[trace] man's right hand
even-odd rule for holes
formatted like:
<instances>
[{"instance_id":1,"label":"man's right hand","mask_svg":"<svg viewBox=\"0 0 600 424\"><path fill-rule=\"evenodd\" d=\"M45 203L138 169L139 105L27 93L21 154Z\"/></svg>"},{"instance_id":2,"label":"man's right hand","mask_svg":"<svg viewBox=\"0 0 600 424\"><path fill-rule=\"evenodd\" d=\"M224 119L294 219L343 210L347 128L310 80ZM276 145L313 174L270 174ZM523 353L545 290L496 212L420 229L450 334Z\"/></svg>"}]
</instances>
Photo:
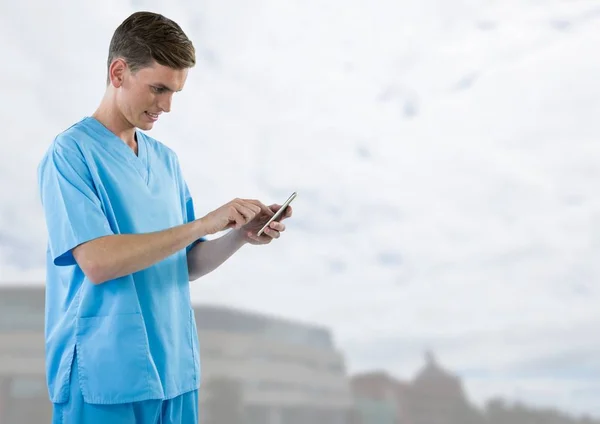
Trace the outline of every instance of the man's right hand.
<instances>
[{"instance_id":1,"label":"man's right hand","mask_svg":"<svg viewBox=\"0 0 600 424\"><path fill-rule=\"evenodd\" d=\"M241 199L237 198L216 209L200 219L203 224L203 230L208 234L212 234L232 228L239 229L252 220L258 214L262 211L272 216L273 212L268 207L257 200Z\"/></svg>"}]
</instances>

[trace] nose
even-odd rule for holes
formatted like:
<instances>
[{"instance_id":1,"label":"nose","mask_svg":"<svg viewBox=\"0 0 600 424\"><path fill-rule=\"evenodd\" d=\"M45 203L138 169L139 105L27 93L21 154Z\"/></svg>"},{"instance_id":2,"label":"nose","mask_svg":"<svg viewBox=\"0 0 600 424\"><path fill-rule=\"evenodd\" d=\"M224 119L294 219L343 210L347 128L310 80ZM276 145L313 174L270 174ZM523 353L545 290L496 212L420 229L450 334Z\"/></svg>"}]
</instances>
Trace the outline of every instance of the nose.
<instances>
[{"instance_id":1,"label":"nose","mask_svg":"<svg viewBox=\"0 0 600 424\"><path fill-rule=\"evenodd\" d=\"M158 105L160 109L164 112L170 112L171 108L172 99L173 93L165 93L165 95L160 98Z\"/></svg>"}]
</instances>

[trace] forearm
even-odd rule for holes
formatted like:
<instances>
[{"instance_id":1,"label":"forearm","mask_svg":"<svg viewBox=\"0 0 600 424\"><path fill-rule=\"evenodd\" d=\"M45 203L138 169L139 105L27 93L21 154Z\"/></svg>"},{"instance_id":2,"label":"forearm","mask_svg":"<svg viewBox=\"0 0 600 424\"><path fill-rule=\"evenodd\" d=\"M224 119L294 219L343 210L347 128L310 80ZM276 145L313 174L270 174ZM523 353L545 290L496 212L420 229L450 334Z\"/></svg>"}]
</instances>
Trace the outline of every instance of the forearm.
<instances>
[{"instance_id":1,"label":"forearm","mask_svg":"<svg viewBox=\"0 0 600 424\"><path fill-rule=\"evenodd\" d=\"M211 272L220 266L245 244L238 231L234 230L228 233L224 236L217 239L202 242L195 245L188 253L188 268L191 282Z\"/></svg>"},{"instance_id":2,"label":"forearm","mask_svg":"<svg viewBox=\"0 0 600 424\"><path fill-rule=\"evenodd\" d=\"M127 234L102 237L80 245L73 250L74 257L90 281L97 285L106 281L121 277L145 269L185 248L196 240L205 235L201 221L197 220L189 223L158 232L139 234Z\"/></svg>"}]
</instances>

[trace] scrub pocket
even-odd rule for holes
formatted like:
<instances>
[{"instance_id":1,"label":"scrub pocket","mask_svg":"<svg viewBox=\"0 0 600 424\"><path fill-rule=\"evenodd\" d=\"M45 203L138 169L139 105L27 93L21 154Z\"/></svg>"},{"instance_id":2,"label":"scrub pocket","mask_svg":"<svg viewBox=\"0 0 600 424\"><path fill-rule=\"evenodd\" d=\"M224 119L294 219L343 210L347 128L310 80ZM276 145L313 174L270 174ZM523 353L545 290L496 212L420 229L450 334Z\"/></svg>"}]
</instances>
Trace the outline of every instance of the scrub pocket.
<instances>
[{"instance_id":1,"label":"scrub pocket","mask_svg":"<svg viewBox=\"0 0 600 424\"><path fill-rule=\"evenodd\" d=\"M80 385L85 403L105 404L124 403L162 397L162 388L157 370L153 365L149 352L148 340L142 315L137 313L108 316L78 318L77 323L77 357Z\"/></svg>"}]
</instances>

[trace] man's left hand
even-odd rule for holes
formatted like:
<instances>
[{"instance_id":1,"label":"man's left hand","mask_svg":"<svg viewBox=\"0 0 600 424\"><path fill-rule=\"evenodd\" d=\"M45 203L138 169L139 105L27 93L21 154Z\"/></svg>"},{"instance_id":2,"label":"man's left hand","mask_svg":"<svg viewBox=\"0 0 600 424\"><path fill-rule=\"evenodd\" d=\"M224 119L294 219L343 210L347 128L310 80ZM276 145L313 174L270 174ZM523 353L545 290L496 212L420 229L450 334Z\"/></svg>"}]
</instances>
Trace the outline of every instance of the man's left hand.
<instances>
[{"instance_id":1,"label":"man's left hand","mask_svg":"<svg viewBox=\"0 0 600 424\"><path fill-rule=\"evenodd\" d=\"M260 236L257 236L258 231L262 228L275 212L276 213L282 206L275 204L268 207L272 212L270 215L264 211L262 211L254 217L254 219L238 230L245 242L255 245L262 245L270 243L274 239L278 239L286 228L282 221L292 216L292 210L291 206L288 206L284 214L276 220L271 223Z\"/></svg>"}]
</instances>

